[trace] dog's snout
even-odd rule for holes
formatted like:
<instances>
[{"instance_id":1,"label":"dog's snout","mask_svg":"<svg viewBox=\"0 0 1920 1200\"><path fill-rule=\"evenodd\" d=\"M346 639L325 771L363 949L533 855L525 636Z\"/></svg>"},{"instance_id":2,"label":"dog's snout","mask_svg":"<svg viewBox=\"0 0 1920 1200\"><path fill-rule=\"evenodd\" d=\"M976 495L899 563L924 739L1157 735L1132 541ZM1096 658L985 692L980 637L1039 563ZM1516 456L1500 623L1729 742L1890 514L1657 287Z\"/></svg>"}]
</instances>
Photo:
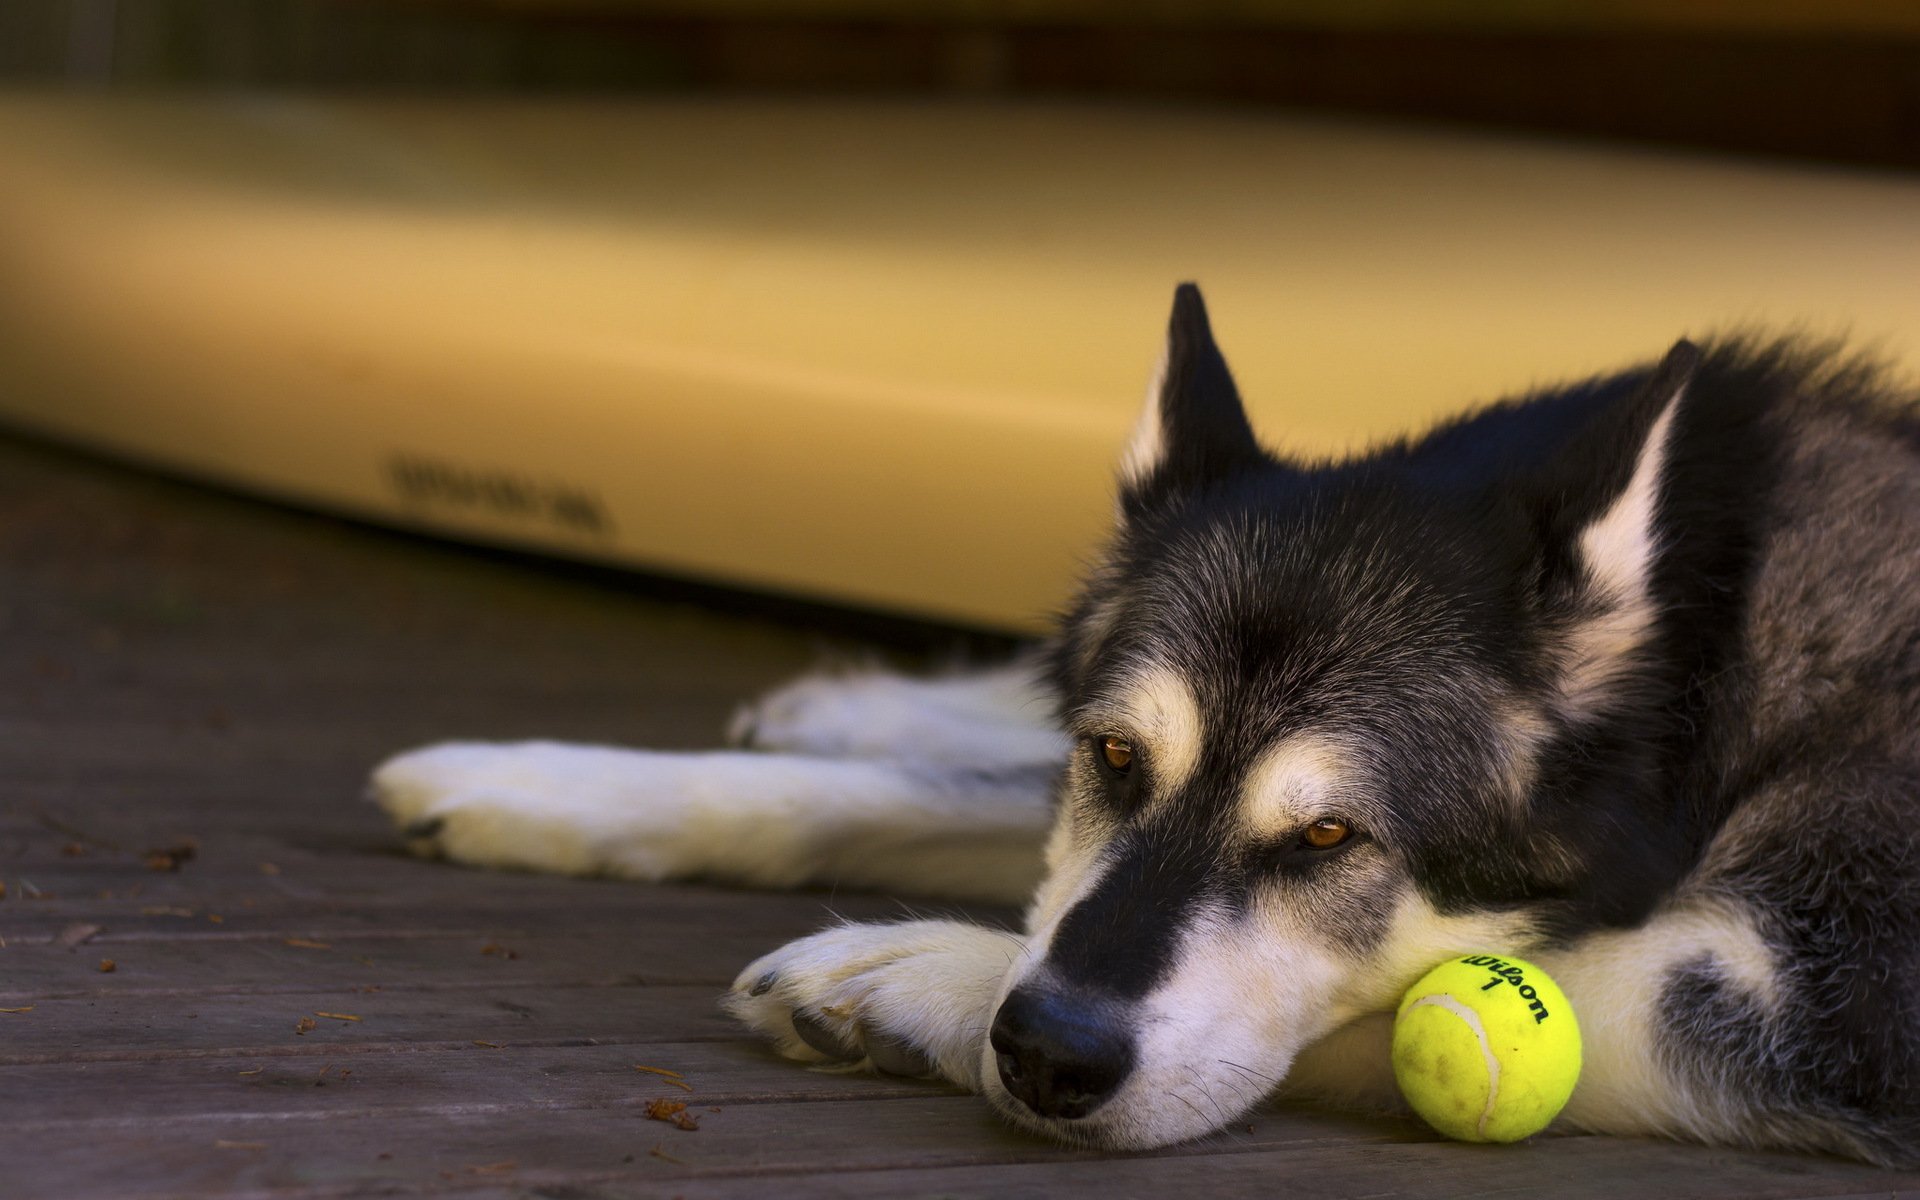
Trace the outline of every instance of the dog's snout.
<instances>
[{"instance_id":1,"label":"dog's snout","mask_svg":"<svg viewBox=\"0 0 1920 1200\"><path fill-rule=\"evenodd\" d=\"M1009 1093L1041 1116L1071 1119L1088 1115L1108 1099L1133 1069L1133 1041L1101 1005L1077 1002L1071 994L1019 987L1008 996L995 1018L990 1035L1000 1077Z\"/></svg>"}]
</instances>

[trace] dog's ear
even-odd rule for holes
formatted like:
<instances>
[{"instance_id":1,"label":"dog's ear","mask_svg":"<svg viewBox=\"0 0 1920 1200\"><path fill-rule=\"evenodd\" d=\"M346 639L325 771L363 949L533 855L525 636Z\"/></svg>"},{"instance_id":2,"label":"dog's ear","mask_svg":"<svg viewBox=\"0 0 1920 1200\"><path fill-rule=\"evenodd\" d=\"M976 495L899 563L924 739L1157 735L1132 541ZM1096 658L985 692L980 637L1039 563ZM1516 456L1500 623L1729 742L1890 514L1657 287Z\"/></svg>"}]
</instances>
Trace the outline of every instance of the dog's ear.
<instances>
[{"instance_id":1,"label":"dog's ear","mask_svg":"<svg viewBox=\"0 0 1920 1200\"><path fill-rule=\"evenodd\" d=\"M1700 361L1700 352L1691 341L1680 340L1633 393L1594 420L1557 453L1546 474L1550 482L1543 513L1547 539L1560 543L1571 559L1566 565L1582 570L1595 588L1625 593L1636 589L1644 580L1657 553L1659 506L1675 419Z\"/></svg>"},{"instance_id":2,"label":"dog's ear","mask_svg":"<svg viewBox=\"0 0 1920 1200\"><path fill-rule=\"evenodd\" d=\"M1176 289L1164 354L1120 465L1122 509L1130 515L1166 496L1192 489L1264 460L1226 363L1213 338L1204 301L1196 285L1184 282Z\"/></svg>"},{"instance_id":3,"label":"dog's ear","mask_svg":"<svg viewBox=\"0 0 1920 1200\"><path fill-rule=\"evenodd\" d=\"M1651 586L1662 543L1661 514L1676 422L1702 355L1697 347L1682 339L1631 394L1601 413L1546 462L1535 486L1543 553L1541 579L1543 597L1569 620L1562 689L1574 710L1584 710L1603 702L1610 685L1638 654L1653 626L1656 600Z\"/></svg>"}]
</instances>

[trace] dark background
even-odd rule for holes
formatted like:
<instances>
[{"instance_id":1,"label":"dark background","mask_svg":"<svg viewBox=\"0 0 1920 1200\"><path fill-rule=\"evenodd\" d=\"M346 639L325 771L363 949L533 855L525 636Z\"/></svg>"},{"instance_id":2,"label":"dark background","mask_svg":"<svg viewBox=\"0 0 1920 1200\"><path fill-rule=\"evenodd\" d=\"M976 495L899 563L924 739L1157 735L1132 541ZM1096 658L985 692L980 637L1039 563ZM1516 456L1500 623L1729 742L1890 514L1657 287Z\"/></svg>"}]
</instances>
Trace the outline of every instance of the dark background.
<instances>
[{"instance_id":1,"label":"dark background","mask_svg":"<svg viewBox=\"0 0 1920 1200\"><path fill-rule=\"evenodd\" d=\"M88 87L200 87L421 92L825 94L1166 99L1392 117L1859 165L1920 167L1920 5L1871 0L1717 2L1598 0L1525 3L1313 2L986 0L887 5L873 0L729 0L717 3L497 0L13 0L0 6L0 80Z\"/></svg>"}]
</instances>

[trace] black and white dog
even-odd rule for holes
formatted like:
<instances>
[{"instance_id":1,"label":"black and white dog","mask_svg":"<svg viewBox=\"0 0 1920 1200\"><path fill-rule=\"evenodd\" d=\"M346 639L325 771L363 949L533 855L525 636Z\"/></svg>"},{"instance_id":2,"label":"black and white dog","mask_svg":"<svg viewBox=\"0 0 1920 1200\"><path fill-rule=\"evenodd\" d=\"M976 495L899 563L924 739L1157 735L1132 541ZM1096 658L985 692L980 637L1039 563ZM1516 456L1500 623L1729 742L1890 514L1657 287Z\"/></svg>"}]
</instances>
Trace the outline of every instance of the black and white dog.
<instances>
[{"instance_id":1,"label":"black and white dog","mask_svg":"<svg viewBox=\"0 0 1920 1200\"><path fill-rule=\"evenodd\" d=\"M1884 1163L1920 1163L1920 409L1863 362L1787 343L1678 344L1660 364L1509 402L1343 463L1283 462L1257 444L1194 287L1178 290L1164 363L1123 459L1118 528L1055 641L1031 660L985 675L922 682L884 674L806 678L737 718L738 753L664 754L543 743L435 745L379 768L376 794L420 849L475 863L656 879L704 877L768 886L824 883L1029 903L1024 935L939 919L839 926L787 946L746 967L726 1004L792 1058L941 1076L978 1091L1015 1122L1071 1141L1149 1147L1218 1129L1276 1089L1371 1105L1394 1103L1386 1050L1391 1008L1408 983L1443 958L1478 949L1531 957L1565 986L1585 1030L1585 1072L1562 1121L1574 1128L1836 1151Z\"/></svg>"}]
</instances>

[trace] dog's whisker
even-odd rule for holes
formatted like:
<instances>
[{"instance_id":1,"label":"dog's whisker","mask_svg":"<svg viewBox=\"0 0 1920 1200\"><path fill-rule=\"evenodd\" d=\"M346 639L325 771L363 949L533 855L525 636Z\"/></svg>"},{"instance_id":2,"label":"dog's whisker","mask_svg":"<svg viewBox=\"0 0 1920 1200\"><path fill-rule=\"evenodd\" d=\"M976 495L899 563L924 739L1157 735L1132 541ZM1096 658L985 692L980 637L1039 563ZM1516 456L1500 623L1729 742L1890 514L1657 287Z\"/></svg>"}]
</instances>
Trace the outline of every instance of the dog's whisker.
<instances>
[{"instance_id":1,"label":"dog's whisker","mask_svg":"<svg viewBox=\"0 0 1920 1200\"><path fill-rule=\"evenodd\" d=\"M1271 1086L1278 1087L1282 1081L1280 1077L1267 1074L1233 1061L1224 1059L1215 1059L1221 1064L1235 1070L1264 1081Z\"/></svg>"}]
</instances>

